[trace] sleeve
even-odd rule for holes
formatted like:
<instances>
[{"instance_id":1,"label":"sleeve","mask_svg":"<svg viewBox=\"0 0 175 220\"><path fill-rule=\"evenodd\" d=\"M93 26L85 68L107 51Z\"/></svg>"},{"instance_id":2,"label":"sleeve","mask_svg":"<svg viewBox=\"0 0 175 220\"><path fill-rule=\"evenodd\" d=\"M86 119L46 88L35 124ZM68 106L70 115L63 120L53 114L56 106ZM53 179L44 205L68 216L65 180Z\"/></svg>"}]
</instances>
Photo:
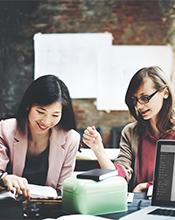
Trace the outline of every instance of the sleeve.
<instances>
[{"instance_id":1,"label":"sleeve","mask_svg":"<svg viewBox=\"0 0 175 220\"><path fill-rule=\"evenodd\" d=\"M131 141L133 137L132 132L133 134L133 128L129 126L125 126L121 133L120 146L120 151L118 156L114 163L115 166L118 170L120 175L126 178L126 179L128 182L131 178L133 173L133 169L135 158L134 152L133 150L132 141Z\"/></svg>"},{"instance_id":2,"label":"sleeve","mask_svg":"<svg viewBox=\"0 0 175 220\"><path fill-rule=\"evenodd\" d=\"M118 172L118 176L120 176L126 179L127 179L127 174L125 169L124 168L124 167L117 163L114 163L115 167Z\"/></svg>"},{"instance_id":3,"label":"sleeve","mask_svg":"<svg viewBox=\"0 0 175 220\"><path fill-rule=\"evenodd\" d=\"M75 166L76 161L76 157L80 142L80 136L77 131L71 130L68 135L67 138L67 143L66 143L68 148L63 165L61 171L59 180L57 186L57 190L60 190L62 187L63 181L73 173Z\"/></svg>"},{"instance_id":4,"label":"sleeve","mask_svg":"<svg viewBox=\"0 0 175 220\"><path fill-rule=\"evenodd\" d=\"M9 161L8 152L8 147L5 141L5 139L3 134L3 130L2 126L3 127L2 125L3 121L0 121L0 170L5 171L6 171L6 168Z\"/></svg>"}]
</instances>

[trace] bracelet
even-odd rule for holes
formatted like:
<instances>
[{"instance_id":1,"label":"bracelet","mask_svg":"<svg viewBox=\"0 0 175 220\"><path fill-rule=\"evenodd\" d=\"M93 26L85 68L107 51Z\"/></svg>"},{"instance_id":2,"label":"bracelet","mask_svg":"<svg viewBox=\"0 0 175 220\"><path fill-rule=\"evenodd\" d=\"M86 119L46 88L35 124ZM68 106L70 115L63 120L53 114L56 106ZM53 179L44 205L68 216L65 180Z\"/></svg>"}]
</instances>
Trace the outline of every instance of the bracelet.
<instances>
[{"instance_id":1,"label":"bracelet","mask_svg":"<svg viewBox=\"0 0 175 220\"><path fill-rule=\"evenodd\" d=\"M9 174L6 172L2 172L0 175L0 186L4 186L3 178L7 175Z\"/></svg>"},{"instance_id":2,"label":"bracelet","mask_svg":"<svg viewBox=\"0 0 175 220\"><path fill-rule=\"evenodd\" d=\"M0 171L0 180L1 178L5 172L6 171Z\"/></svg>"},{"instance_id":3,"label":"bracelet","mask_svg":"<svg viewBox=\"0 0 175 220\"><path fill-rule=\"evenodd\" d=\"M150 181L148 182L147 183L146 187L147 189L152 185L154 184Z\"/></svg>"},{"instance_id":4,"label":"bracelet","mask_svg":"<svg viewBox=\"0 0 175 220\"><path fill-rule=\"evenodd\" d=\"M0 177L1 180L7 175L9 174L7 172L3 172L1 176Z\"/></svg>"}]
</instances>

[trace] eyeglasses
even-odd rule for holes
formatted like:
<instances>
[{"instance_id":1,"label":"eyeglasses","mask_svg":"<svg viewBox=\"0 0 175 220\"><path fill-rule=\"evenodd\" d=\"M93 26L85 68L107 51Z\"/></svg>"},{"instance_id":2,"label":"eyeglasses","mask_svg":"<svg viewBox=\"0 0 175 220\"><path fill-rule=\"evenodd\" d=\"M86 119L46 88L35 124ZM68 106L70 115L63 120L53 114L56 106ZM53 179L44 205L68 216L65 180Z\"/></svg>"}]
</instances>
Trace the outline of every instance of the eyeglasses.
<instances>
[{"instance_id":1,"label":"eyeglasses","mask_svg":"<svg viewBox=\"0 0 175 220\"><path fill-rule=\"evenodd\" d=\"M159 90L156 90L155 92L150 95L143 95L138 98L134 96L132 97L131 98L133 105L136 106L138 101L140 104L145 104L149 102L150 100Z\"/></svg>"}]
</instances>

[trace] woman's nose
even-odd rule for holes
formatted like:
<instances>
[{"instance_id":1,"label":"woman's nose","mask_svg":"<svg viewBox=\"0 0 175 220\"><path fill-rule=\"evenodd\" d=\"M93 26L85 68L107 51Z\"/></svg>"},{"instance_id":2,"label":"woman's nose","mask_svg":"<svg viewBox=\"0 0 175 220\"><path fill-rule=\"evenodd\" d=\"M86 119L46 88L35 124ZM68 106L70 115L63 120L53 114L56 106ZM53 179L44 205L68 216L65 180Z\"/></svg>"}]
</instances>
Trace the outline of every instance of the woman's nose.
<instances>
[{"instance_id":1,"label":"woman's nose","mask_svg":"<svg viewBox=\"0 0 175 220\"><path fill-rule=\"evenodd\" d=\"M137 101L136 105L135 106L137 110L139 110L143 108L144 104L141 104L141 103Z\"/></svg>"},{"instance_id":2,"label":"woman's nose","mask_svg":"<svg viewBox=\"0 0 175 220\"><path fill-rule=\"evenodd\" d=\"M43 117L41 121L42 124L46 126L49 126L52 122L50 118L48 117Z\"/></svg>"}]
</instances>

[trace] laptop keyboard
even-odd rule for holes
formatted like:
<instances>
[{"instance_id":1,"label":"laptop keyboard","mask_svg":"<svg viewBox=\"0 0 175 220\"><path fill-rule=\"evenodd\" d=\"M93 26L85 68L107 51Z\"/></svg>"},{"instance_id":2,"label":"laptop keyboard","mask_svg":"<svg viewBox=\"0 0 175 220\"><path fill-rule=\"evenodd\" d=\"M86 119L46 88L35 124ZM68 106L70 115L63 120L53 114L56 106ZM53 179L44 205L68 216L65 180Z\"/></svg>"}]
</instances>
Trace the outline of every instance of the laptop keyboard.
<instances>
[{"instance_id":1,"label":"laptop keyboard","mask_svg":"<svg viewBox=\"0 0 175 220\"><path fill-rule=\"evenodd\" d=\"M169 209L155 209L155 210L147 214L157 215L170 216L175 216L175 210Z\"/></svg>"}]
</instances>

